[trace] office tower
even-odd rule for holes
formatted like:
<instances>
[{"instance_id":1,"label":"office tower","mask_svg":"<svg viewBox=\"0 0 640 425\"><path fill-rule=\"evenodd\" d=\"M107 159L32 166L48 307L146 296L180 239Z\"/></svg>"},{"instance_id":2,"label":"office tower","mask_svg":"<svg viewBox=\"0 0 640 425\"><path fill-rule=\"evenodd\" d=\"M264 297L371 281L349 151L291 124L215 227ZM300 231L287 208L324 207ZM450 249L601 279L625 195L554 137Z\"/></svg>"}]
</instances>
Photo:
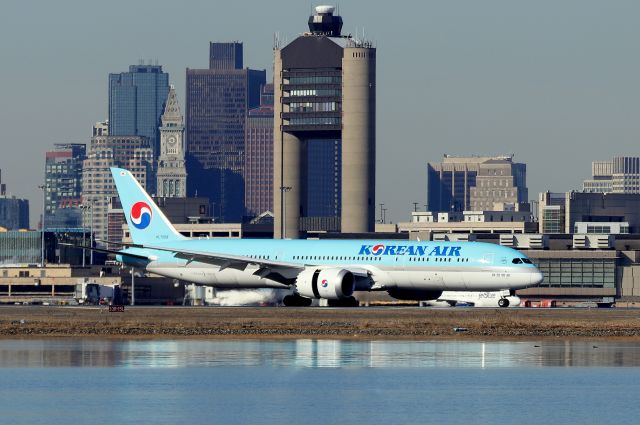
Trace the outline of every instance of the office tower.
<instances>
[{"instance_id":1,"label":"office tower","mask_svg":"<svg viewBox=\"0 0 640 425\"><path fill-rule=\"evenodd\" d=\"M117 196L116 190L109 167L121 167L129 170L145 189L151 185L155 184L155 171L152 144L148 138L141 136L113 136L92 136L86 159L83 164L82 185L83 189L82 202L85 207L83 221L85 227L92 228L98 240L106 240L108 236L108 210L111 203L111 198Z\"/></svg>"},{"instance_id":2,"label":"office tower","mask_svg":"<svg viewBox=\"0 0 640 425\"><path fill-rule=\"evenodd\" d=\"M160 118L163 111L163 106L169 91L169 75L162 71L162 65L131 65L128 72L116 73L109 74L109 101L108 134L115 136L144 136L150 140L156 156L158 151Z\"/></svg>"},{"instance_id":3,"label":"office tower","mask_svg":"<svg viewBox=\"0 0 640 425\"><path fill-rule=\"evenodd\" d=\"M160 197L186 197L186 184L187 176L185 162L184 128L183 119L174 87L171 86L161 120L162 124L160 128L160 154L158 162L157 177L157 195Z\"/></svg>"},{"instance_id":4,"label":"office tower","mask_svg":"<svg viewBox=\"0 0 640 425\"><path fill-rule=\"evenodd\" d=\"M318 6L308 22L310 31L283 46L276 41L274 71L274 189L275 237L299 238L301 229L323 231L313 226L314 218L309 215L308 171L313 165L313 159L309 162L309 140L323 140L331 144L340 141L341 156L340 209L340 228L342 232L366 232L374 230L375 196L375 139L376 73L376 49L367 41L341 35L342 17L335 15L333 6Z\"/></svg>"},{"instance_id":5,"label":"office tower","mask_svg":"<svg viewBox=\"0 0 640 425\"><path fill-rule=\"evenodd\" d=\"M45 227L50 228L65 229L82 227L81 209L80 208L82 192L82 178L83 162L86 158L86 144L55 144L53 151L46 152L45 169Z\"/></svg>"},{"instance_id":6,"label":"office tower","mask_svg":"<svg viewBox=\"0 0 640 425\"><path fill-rule=\"evenodd\" d=\"M513 156L484 157L478 156L461 157L445 155L441 163L428 163L427 169L428 185L428 210L435 212L460 212L468 210L482 210L527 209L528 191L526 185L526 164L513 162Z\"/></svg>"},{"instance_id":7,"label":"office tower","mask_svg":"<svg viewBox=\"0 0 640 425\"><path fill-rule=\"evenodd\" d=\"M248 110L259 106L260 88L266 82L266 70L242 69L242 43L210 43L210 69L186 69L186 133L188 185L188 194L208 197L214 205L213 215L227 222L239 222L244 214L245 121Z\"/></svg>"},{"instance_id":8,"label":"office tower","mask_svg":"<svg viewBox=\"0 0 640 425\"><path fill-rule=\"evenodd\" d=\"M470 209L474 211L503 211L507 210L520 211L529 211L528 198L528 190L526 186L526 163L514 163L512 156L488 160L479 164L479 168L475 183L475 187L471 187Z\"/></svg>"},{"instance_id":9,"label":"office tower","mask_svg":"<svg viewBox=\"0 0 640 425\"><path fill-rule=\"evenodd\" d=\"M7 230L29 229L29 201L25 199L19 199L14 196L7 195L6 185L2 183L2 174L0 169L0 228Z\"/></svg>"},{"instance_id":10,"label":"office tower","mask_svg":"<svg viewBox=\"0 0 640 425\"><path fill-rule=\"evenodd\" d=\"M607 161L594 161L592 164L592 178L583 182L583 192L594 193L609 193L636 194L640 193L640 157L619 156Z\"/></svg>"},{"instance_id":11,"label":"office tower","mask_svg":"<svg viewBox=\"0 0 640 425\"><path fill-rule=\"evenodd\" d=\"M273 199L273 84L266 84L261 91L261 103L260 107L249 110L246 121L245 136L245 168L244 172L245 182L245 216L250 217L255 217L266 211L273 211L272 203Z\"/></svg>"},{"instance_id":12,"label":"office tower","mask_svg":"<svg viewBox=\"0 0 640 425\"><path fill-rule=\"evenodd\" d=\"M227 70L230 69L243 69L243 44L239 42L222 43L210 42L209 63L209 69Z\"/></svg>"}]
</instances>

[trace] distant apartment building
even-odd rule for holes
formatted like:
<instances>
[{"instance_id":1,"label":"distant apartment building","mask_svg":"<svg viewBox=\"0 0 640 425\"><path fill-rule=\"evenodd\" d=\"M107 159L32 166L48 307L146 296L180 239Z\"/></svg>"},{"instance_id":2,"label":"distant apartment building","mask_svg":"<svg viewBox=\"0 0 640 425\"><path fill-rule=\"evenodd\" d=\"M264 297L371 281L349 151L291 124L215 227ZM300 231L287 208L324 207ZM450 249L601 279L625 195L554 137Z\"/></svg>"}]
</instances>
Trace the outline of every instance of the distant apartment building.
<instances>
[{"instance_id":1,"label":"distant apartment building","mask_svg":"<svg viewBox=\"0 0 640 425\"><path fill-rule=\"evenodd\" d=\"M633 194L640 194L640 157L619 156L607 161L600 160L592 162L592 178L588 179L583 182L583 192L592 193L610 193Z\"/></svg>"},{"instance_id":2,"label":"distant apartment building","mask_svg":"<svg viewBox=\"0 0 640 425\"><path fill-rule=\"evenodd\" d=\"M245 130L245 165L244 169L245 189L245 216L253 218L267 211L273 211L273 118L273 84L266 84L261 90L261 103L260 107L249 110L247 114Z\"/></svg>"},{"instance_id":3,"label":"distant apartment building","mask_svg":"<svg viewBox=\"0 0 640 425\"><path fill-rule=\"evenodd\" d=\"M114 136L143 136L149 138L155 157L159 148L159 135L160 119L169 90L169 74L162 71L162 65L130 65L128 72L116 73L109 74L109 101L108 134Z\"/></svg>"},{"instance_id":4,"label":"distant apartment building","mask_svg":"<svg viewBox=\"0 0 640 425\"><path fill-rule=\"evenodd\" d=\"M92 132L92 136L105 136L109 135L109 122L110 121L106 120L104 121L96 122L93 127Z\"/></svg>"},{"instance_id":5,"label":"distant apartment building","mask_svg":"<svg viewBox=\"0 0 640 425\"><path fill-rule=\"evenodd\" d=\"M83 162L86 158L86 144L54 144L54 150L46 152L45 167L45 211L44 224L46 228L66 229L82 227L82 221L80 205L82 201L82 178Z\"/></svg>"},{"instance_id":6,"label":"distant apartment building","mask_svg":"<svg viewBox=\"0 0 640 425\"><path fill-rule=\"evenodd\" d=\"M430 162L427 167L428 189L428 210L433 212L446 211L518 210L527 209L528 195L528 190L526 186L526 164L513 162L513 156L482 157L478 156L462 157L445 155L441 163Z\"/></svg>"},{"instance_id":7,"label":"distant apartment building","mask_svg":"<svg viewBox=\"0 0 640 425\"><path fill-rule=\"evenodd\" d=\"M2 183L2 174L0 169L0 228L7 230L29 229L29 201L25 199L19 199L14 196L7 195L6 185Z\"/></svg>"},{"instance_id":8,"label":"distant apartment building","mask_svg":"<svg viewBox=\"0 0 640 425\"><path fill-rule=\"evenodd\" d=\"M245 125L248 110L259 106L260 96L260 87L266 83L266 71L243 68L243 44L238 42L229 43L210 43L210 69L186 69L186 140L188 183L188 196L207 196L215 205L220 218L224 221L240 221L245 213L244 203Z\"/></svg>"},{"instance_id":9,"label":"distant apartment building","mask_svg":"<svg viewBox=\"0 0 640 425\"><path fill-rule=\"evenodd\" d=\"M110 167L121 167L129 170L145 189L155 183L155 162L153 156L152 142L148 138L141 136L96 136L91 139L86 159L83 164L82 185L83 189L82 202L85 207L85 211L83 221L86 228L92 227L97 239L104 240L108 239L108 211L111 204L111 198L117 196L116 189L111 176Z\"/></svg>"}]
</instances>

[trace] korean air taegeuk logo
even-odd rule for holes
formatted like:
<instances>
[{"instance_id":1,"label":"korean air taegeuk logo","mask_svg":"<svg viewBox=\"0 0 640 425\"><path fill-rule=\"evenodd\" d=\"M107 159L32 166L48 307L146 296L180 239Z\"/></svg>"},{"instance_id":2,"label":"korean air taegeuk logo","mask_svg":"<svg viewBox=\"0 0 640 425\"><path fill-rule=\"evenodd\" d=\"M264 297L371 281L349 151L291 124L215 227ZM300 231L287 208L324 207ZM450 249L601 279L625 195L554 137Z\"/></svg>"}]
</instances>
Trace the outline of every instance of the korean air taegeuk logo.
<instances>
[{"instance_id":1,"label":"korean air taegeuk logo","mask_svg":"<svg viewBox=\"0 0 640 425\"><path fill-rule=\"evenodd\" d=\"M149 205L146 202L140 201L135 203L131 209L130 216L131 221L134 226L138 229L144 229L148 227L151 221L152 215L152 211Z\"/></svg>"}]
</instances>

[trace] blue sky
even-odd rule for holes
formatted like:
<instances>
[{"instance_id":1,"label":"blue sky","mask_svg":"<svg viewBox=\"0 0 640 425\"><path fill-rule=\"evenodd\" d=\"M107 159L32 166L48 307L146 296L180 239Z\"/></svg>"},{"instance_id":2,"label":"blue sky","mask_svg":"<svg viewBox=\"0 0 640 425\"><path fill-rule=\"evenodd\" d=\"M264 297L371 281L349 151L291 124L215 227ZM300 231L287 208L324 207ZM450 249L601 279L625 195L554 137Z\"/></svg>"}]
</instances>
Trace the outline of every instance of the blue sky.
<instances>
[{"instance_id":1,"label":"blue sky","mask_svg":"<svg viewBox=\"0 0 640 425\"><path fill-rule=\"evenodd\" d=\"M397 1L392 3L344 0L339 3L345 33L363 31L378 46L378 133L377 202L384 202L393 221L406 220L413 201L426 202L426 162L439 160L443 154L515 154L517 160L528 163L528 183L532 199L542 190L564 191L579 188L583 179L589 177L591 161L619 154L640 155L637 142L640 131L640 57L638 53L640 1L555 0L522 1L504 0ZM0 105L0 168L11 193L32 200L32 227L42 204L37 187L43 176L44 152L57 142L89 142L92 123L107 118L107 74L124 70L141 59L158 61L170 75L183 100L185 68L206 68L209 41L243 40L246 66L271 70L274 31L291 40L305 29L312 3L291 0L219 2L215 1L114 0L107 2L60 0L55 2L5 0L0 18L0 80L3 84Z\"/></svg>"}]
</instances>

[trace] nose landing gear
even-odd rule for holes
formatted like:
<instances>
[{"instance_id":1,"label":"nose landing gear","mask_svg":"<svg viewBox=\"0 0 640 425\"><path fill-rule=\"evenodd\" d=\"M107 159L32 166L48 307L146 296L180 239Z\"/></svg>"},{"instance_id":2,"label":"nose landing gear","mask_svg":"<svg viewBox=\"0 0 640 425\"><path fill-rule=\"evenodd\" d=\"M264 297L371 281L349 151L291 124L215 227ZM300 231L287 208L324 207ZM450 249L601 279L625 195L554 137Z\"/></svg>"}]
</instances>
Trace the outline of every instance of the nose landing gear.
<instances>
[{"instance_id":1,"label":"nose landing gear","mask_svg":"<svg viewBox=\"0 0 640 425\"><path fill-rule=\"evenodd\" d=\"M502 308L505 308L509 306L509 300L505 298L502 298L498 300L498 306Z\"/></svg>"}]
</instances>

